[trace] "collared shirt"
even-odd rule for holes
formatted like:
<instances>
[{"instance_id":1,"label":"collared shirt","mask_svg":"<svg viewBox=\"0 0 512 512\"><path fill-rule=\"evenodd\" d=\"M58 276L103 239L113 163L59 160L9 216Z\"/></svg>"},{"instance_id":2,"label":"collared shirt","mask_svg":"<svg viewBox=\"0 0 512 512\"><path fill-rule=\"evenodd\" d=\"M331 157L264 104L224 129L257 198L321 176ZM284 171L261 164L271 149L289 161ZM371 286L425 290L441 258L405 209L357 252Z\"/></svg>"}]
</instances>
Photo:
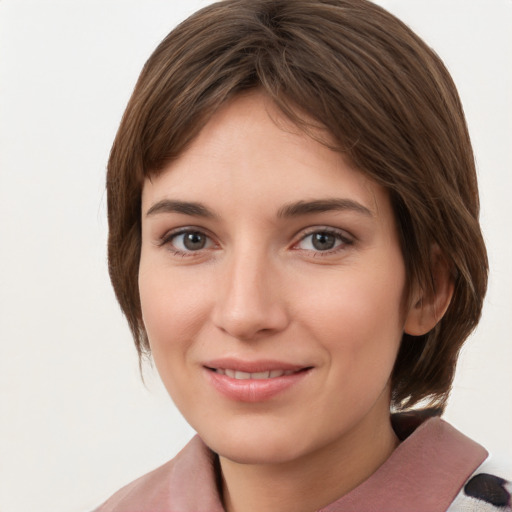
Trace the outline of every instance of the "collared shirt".
<instances>
[{"instance_id":1,"label":"collared shirt","mask_svg":"<svg viewBox=\"0 0 512 512\"><path fill-rule=\"evenodd\" d=\"M388 459L365 481L348 493L317 512L465 512L510 511L510 482L500 477L483 471L488 454L484 448L458 431L449 424L437 417L411 425L409 415L400 420L394 419L394 427L402 441ZM94 512L225 512L218 489L217 456L196 435L175 458L123 488Z\"/></svg>"}]
</instances>

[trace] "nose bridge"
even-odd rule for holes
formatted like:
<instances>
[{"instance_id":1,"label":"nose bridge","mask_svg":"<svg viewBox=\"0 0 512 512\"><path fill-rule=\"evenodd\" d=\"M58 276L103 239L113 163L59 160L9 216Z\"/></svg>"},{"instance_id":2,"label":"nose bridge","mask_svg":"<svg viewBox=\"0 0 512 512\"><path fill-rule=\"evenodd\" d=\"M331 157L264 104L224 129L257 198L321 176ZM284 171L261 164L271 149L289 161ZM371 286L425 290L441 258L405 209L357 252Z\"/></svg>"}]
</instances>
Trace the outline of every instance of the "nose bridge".
<instances>
[{"instance_id":1,"label":"nose bridge","mask_svg":"<svg viewBox=\"0 0 512 512\"><path fill-rule=\"evenodd\" d=\"M251 339L263 332L267 333L276 332L284 328L288 322L287 317L284 298L279 291L279 271L276 265L268 255L266 250L262 247L256 248L251 244L240 246L226 257L220 279L222 283L217 300L214 322L217 326L234 337L241 339Z\"/></svg>"}]
</instances>

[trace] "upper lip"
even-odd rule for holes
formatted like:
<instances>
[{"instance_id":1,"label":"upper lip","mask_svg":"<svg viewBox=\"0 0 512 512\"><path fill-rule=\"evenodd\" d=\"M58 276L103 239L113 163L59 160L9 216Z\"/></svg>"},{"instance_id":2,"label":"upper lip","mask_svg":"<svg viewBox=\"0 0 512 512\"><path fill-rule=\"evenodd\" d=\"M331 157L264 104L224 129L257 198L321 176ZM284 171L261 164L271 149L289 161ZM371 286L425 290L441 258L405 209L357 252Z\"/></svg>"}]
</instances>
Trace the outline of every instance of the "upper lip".
<instances>
[{"instance_id":1,"label":"upper lip","mask_svg":"<svg viewBox=\"0 0 512 512\"><path fill-rule=\"evenodd\" d=\"M229 369L249 373L255 373L275 370L292 371L298 371L312 366L296 364L275 360L257 360L251 361L232 358L222 358L220 359L210 360L202 364L204 367L212 369Z\"/></svg>"}]
</instances>

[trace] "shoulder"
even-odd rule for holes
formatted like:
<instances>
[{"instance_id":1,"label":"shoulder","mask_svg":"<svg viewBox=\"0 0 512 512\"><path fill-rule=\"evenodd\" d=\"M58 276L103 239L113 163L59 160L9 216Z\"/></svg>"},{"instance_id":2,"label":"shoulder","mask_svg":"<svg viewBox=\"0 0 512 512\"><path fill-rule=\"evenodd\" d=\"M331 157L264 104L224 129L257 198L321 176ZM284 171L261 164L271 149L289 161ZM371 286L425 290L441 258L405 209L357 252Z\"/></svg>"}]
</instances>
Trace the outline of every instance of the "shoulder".
<instances>
[{"instance_id":1,"label":"shoulder","mask_svg":"<svg viewBox=\"0 0 512 512\"><path fill-rule=\"evenodd\" d=\"M512 460L503 456L490 455L483 447L434 414L427 410L402 413L392 419L395 432L404 441L397 449L395 453L409 451L415 456L408 466L412 468L409 474L417 480L416 476L420 474L420 485L425 492L422 503L432 499L438 505L425 507L421 510L444 510L448 512L512 512ZM399 462L403 466L403 452ZM421 490L417 490L417 496L421 496ZM400 478L411 478L406 475Z\"/></svg>"},{"instance_id":2,"label":"shoulder","mask_svg":"<svg viewBox=\"0 0 512 512\"><path fill-rule=\"evenodd\" d=\"M512 512L512 461L496 456L490 455L473 473L465 482L457 496L447 511L448 512Z\"/></svg>"},{"instance_id":3,"label":"shoulder","mask_svg":"<svg viewBox=\"0 0 512 512\"><path fill-rule=\"evenodd\" d=\"M116 492L104 503L93 512L120 512L126 510L126 505L130 504L131 507L143 506L149 495L162 494L159 488L165 489L166 483L171 477L175 463L174 458L163 465L131 482ZM166 496L161 496L163 500Z\"/></svg>"},{"instance_id":4,"label":"shoulder","mask_svg":"<svg viewBox=\"0 0 512 512\"><path fill-rule=\"evenodd\" d=\"M153 512L165 512L171 510L179 510L183 512L206 510L213 512L223 511L217 490L215 462L216 457L204 444L199 437L195 436L175 458L127 485L118 491L94 512L130 512L146 510Z\"/></svg>"}]
</instances>

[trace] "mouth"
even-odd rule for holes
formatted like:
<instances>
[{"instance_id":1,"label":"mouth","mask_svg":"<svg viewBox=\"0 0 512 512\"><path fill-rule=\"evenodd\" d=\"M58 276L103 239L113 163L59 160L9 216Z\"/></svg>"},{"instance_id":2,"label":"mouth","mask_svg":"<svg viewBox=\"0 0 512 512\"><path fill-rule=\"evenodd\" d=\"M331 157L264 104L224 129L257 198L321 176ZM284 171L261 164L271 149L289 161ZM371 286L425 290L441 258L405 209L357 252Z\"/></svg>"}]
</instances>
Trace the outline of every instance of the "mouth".
<instances>
[{"instance_id":1,"label":"mouth","mask_svg":"<svg viewBox=\"0 0 512 512\"><path fill-rule=\"evenodd\" d=\"M210 368L206 367L210 370L218 374L223 375L238 380L245 380L252 379L259 380L277 378L279 377L291 375L298 372L306 370L308 368L304 368L299 370L270 370L254 372L249 372L227 368Z\"/></svg>"},{"instance_id":2,"label":"mouth","mask_svg":"<svg viewBox=\"0 0 512 512\"><path fill-rule=\"evenodd\" d=\"M267 361L251 362L228 359L208 362L204 367L208 380L215 389L228 399L239 402L263 402L283 394L299 385L313 370L313 366L301 366L275 361Z\"/></svg>"}]
</instances>

